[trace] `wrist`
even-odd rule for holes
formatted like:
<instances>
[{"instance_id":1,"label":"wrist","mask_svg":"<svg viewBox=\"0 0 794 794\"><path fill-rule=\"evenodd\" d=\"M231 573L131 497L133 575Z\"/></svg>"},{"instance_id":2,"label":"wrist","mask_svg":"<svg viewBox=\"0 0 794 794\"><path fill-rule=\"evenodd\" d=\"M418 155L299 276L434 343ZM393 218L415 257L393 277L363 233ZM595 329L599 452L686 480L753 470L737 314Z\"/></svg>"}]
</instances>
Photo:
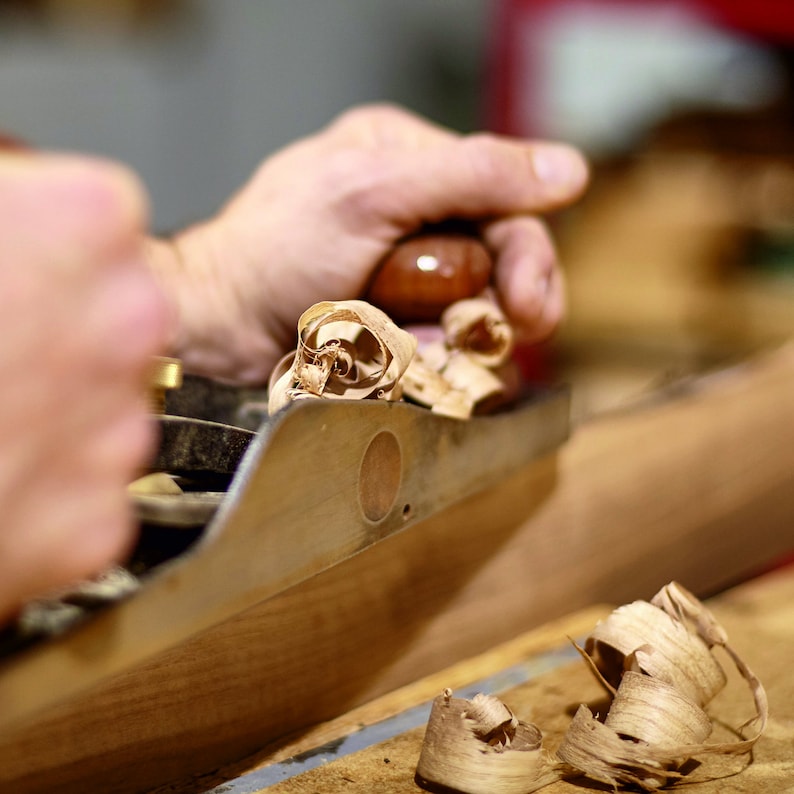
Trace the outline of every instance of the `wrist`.
<instances>
[{"instance_id":1,"label":"wrist","mask_svg":"<svg viewBox=\"0 0 794 794\"><path fill-rule=\"evenodd\" d=\"M217 220L188 228L169 239L149 238L146 245L147 259L171 307L174 319L168 352L182 360L185 371L233 384L251 385L264 383L282 353L250 309L246 311L245 294L234 282L234 263L229 260L228 246L223 246Z\"/></svg>"}]
</instances>

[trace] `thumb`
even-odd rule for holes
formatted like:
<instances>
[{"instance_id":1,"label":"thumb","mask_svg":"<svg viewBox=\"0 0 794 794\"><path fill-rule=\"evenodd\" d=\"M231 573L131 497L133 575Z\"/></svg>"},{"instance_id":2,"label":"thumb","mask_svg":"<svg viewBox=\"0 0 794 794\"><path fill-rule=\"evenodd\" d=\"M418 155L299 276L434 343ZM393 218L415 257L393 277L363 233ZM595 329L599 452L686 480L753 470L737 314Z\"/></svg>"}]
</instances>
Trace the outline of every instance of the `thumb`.
<instances>
[{"instance_id":1,"label":"thumb","mask_svg":"<svg viewBox=\"0 0 794 794\"><path fill-rule=\"evenodd\" d=\"M379 186L385 201L383 209L397 222L408 227L452 217L479 218L548 212L571 203L584 192L588 179L588 167L582 155L574 148L563 144L540 142L522 142L486 134L479 134L449 140L432 147L418 150L391 150L381 153L387 158L382 175L386 183Z\"/></svg>"}]
</instances>

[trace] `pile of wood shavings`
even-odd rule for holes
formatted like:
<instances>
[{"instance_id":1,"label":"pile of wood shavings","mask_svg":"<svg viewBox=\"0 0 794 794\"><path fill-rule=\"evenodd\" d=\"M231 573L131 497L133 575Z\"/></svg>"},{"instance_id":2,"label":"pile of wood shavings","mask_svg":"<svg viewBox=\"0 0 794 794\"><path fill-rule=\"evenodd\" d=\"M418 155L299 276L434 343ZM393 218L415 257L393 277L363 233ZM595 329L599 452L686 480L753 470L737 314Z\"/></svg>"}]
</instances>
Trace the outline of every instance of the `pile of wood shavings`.
<instances>
[{"instance_id":1,"label":"pile of wood shavings","mask_svg":"<svg viewBox=\"0 0 794 794\"><path fill-rule=\"evenodd\" d=\"M492 794L515 791L529 794L557 780L586 777L617 789L626 786L652 792L686 779L682 770L687 761L706 754L735 755L748 754L765 729L769 712L766 693L760 682L729 644L726 633L703 604L677 582L671 582L649 601L637 601L617 609L594 629L579 652L612 698L604 720L599 720L585 704L579 707L554 758L542 750L540 729L528 725L538 735L531 759L524 748L519 756L510 741L490 742L468 717L482 711L477 699L488 697L488 713L502 715L498 728L506 734L517 722L510 711L495 698L479 695L471 701L450 701L450 691L434 702L417 771L417 781L429 787L440 786L467 794ZM756 713L736 731L736 741L708 744L713 725L704 708L726 684L726 673L714 655L714 648L722 648L750 689ZM458 703L458 719L451 719L450 703ZM494 752L513 759L489 761ZM477 775L468 774L474 762L480 763ZM741 732L751 728L749 737Z\"/></svg>"},{"instance_id":2,"label":"pile of wood shavings","mask_svg":"<svg viewBox=\"0 0 794 794\"><path fill-rule=\"evenodd\" d=\"M307 398L408 400L430 408L434 413L457 418L467 418L482 405L498 401L511 390L505 372L513 347L513 332L503 313L493 301L483 297L457 301L445 310L440 321L443 339L418 349L417 338L398 326L381 310L362 300L317 303L298 319L298 347L278 364L270 378L268 411L272 414L292 401Z\"/></svg>"},{"instance_id":3,"label":"pile of wood shavings","mask_svg":"<svg viewBox=\"0 0 794 794\"><path fill-rule=\"evenodd\" d=\"M672 581L656 594L650 602L637 601L620 608L594 630L581 652L613 699L603 723L597 720L586 706L581 705L566 733L557 755L572 770L609 785L629 784L651 792L682 779L681 768L688 760L703 754L743 754L749 752L766 727L768 716L767 696L760 681L729 645L726 633L703 604L682 586ZM714 725L703 709L725 685L725 673L712 653L715 647L723 648L751 690L756 712L738 731L755 726L752 735L732 742L706 743Z\"/></svg>"}]
</instances>

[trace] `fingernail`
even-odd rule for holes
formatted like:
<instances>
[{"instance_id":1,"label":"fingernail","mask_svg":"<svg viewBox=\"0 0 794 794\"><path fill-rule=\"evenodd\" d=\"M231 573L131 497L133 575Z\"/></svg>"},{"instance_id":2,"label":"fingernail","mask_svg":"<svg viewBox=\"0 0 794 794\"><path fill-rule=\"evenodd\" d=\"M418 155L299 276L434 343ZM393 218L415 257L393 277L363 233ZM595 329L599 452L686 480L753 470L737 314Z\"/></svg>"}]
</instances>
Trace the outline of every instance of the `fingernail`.
<instances>
[{"instance_id":1,"label":"fingernail","mask_svg":"<svg viewBox=\"0 0 794 794\"><path fill-rule=\"evenodd\" d=\"M587 178L587 169L583 159L576 150L566 146L552 146L540 146L533 154L533 168L537 177L544 183L557 186L573 187L583 185Z\"/></svg>"}]
</instances>

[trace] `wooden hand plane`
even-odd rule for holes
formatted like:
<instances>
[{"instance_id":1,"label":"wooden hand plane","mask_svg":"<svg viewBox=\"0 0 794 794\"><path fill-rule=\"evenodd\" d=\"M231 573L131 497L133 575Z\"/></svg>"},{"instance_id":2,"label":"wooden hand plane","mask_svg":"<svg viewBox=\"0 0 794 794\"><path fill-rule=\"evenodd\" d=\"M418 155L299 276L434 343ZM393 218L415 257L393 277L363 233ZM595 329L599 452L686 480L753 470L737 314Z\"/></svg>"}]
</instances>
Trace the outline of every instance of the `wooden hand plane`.
<instances>
[{"instance_id":1,"label":"wooden hand plane","mask_svg":"<svg viewBox=\"0 0 794 794\"><path fill-rule=\"evenodd\" d=\"M539 393L511 411L464 421L437 416L426 409L402 402L300 400L263 423L256 433L210 421L162 415L162 446L155 466L180 471L221 473L238 465L218 509L196 543L180 555L150 570L139 592L93 616L86 624L10 658L0 669L0 730L19 723L22 719L134 665L354 555L382 539L427 518L496 483L527 462L556 448L568 435L568 393L564 389Z\"/></svg>"},{"instance_id":2,"label":"wooden hand plane","mask_svg":"<svg viewBox=\"0 0 794 794\"><path fill-rule=\"evenodd\" d=\"M442 417L415 405L377 401L302 400L262 422L255 432L218 419L217 390L193 380L198 397L180 393L181 405L197 409L192 416L158 415L162 443L152 469L222 484L213 494L189 492L170 501L181 504L175 525L187 515L213 516L199 533L172 532L186 548L148 568L139 590L60 636L43 641L0 662L0 730L150 658L399 532L497 483L528 462L555 449L568 435L569 403L567 389L537 391L509 411L464 421ZM388 255L369 290L404 320L436 321L445 303L481 291L491 275L486 250L470 236L444 228L443 233L407 241ZM166 359L158 380L161 387L178 385L180 379ZM165 524L169 524L169 497L149 499ZM424 271L417 270L416 260L425 259ZM165 409L161 394L156 406Z\"/></svg>"}]
</instances>

